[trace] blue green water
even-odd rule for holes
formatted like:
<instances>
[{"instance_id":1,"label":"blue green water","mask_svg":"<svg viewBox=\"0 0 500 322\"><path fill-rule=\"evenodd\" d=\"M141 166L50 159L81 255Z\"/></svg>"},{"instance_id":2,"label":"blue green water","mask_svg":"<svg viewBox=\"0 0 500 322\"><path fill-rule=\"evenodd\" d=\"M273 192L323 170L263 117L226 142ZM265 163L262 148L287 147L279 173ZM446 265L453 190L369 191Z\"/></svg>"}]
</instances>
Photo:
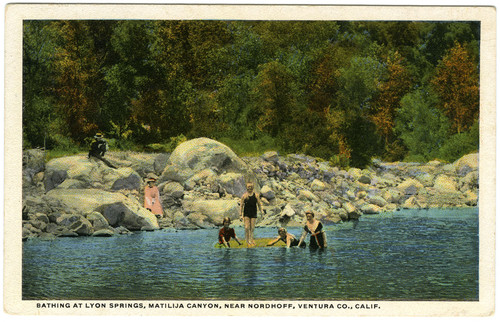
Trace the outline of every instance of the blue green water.
<instances>
[{"instance_id":1,"label":"blue green water","mask_svg":"<svg viewBox=\"0 0 500 322\"><path fill-rule=\"evenodd\" d=\"M478 301L478 268L478 208L464 209L406 211L362 217L354 230L352 223L326 226L329 248L325 251L278 248L218 249L213 247L217 237L217 229L186 231L164 230L107 238L60 238L52 241L30 240L23 243L23 299L95 300L99 299L120 300L229 299L344 300L366 299L375 300L453 300ZM257 228L255 237L271 237L277 234L275 228ZM302 228L289 228L289 232L299 236ZM243 228L235 227L237 236L244 236Z\"/></svg>"}]
</instances>

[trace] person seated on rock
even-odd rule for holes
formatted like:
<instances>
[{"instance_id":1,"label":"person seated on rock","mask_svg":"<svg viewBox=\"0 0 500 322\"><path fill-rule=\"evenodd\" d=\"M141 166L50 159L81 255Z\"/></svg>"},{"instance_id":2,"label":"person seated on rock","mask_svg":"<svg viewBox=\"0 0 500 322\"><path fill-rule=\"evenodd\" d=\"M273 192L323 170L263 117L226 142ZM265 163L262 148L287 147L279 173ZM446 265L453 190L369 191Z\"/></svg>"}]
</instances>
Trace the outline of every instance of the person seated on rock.
<instances>
[{"instance_id":1,"label":"person seated on rock","mask_svg":"<svg viewBox=\"0 0 500 322\"><path fill-rule=\"evenodd\" d=\"M231 238L234 238L238 243L240 245L242 244L235 234L234 228L230 228L229 226L231 223L231 221L229 217L225 217L223 220L223 226L224 227L219 230L219 244L224 246L230 248L230 246L229 242Z\"/></svg>"},{"instance_id":2,"label":"person seated on rock","mask_svg":"<svg viewBox=\"0 0 500 322\"><path fill-rule=\"evenodd\" d=\"M299 242L299 241L294 235L287 232L286 228L282 227L278 229L278 236L273 240L268 243L267 246L272 246L279 242L279 241L283 241L286 244L287 248L298 246ZM304 247L305 247L305 243L302 243Z\"/></svg>"},{"instance_id":3,"label":"person seated on rock","mask_svg":"<svg viewBox=\"0 0 500 322\"><path fill-rule=\"evenodd\" d=\"M309 247L313 249L323 249L327 247L327 241L325 232L323 231L323 227L322 223L314 218L314 213L310 210L306 212L306 223L298 245L300 247L308 233L311 234L310 240Z\"/></svg>"},{"instance_id":4,"label":"person seated on rock","mask_svg":"<svg viewBox=\"0 0 500 322\"><path fill-rule=\"evenodd\" d=\"M108 166L112 168L116 168L113 164L103 157L108 150L108 144L101 133L97 133L94 137L93 141L92 141L88 155L89 160L92 157L96 158L102 161Z\"/></svg>"},{"instance_id":5,"label":"person seated on rock","mask_svg":"<svg viewBox=\"0 0 500 322\"><path fill-rule=\"evenodd\" d=\"M144 191L144 207L153 213L158 218L163 218L163 211L162 206L160 200L160 194L158 189L155 183L157 178L150 176L147 181L147 185Z\"/></svg>"}]
</instances>

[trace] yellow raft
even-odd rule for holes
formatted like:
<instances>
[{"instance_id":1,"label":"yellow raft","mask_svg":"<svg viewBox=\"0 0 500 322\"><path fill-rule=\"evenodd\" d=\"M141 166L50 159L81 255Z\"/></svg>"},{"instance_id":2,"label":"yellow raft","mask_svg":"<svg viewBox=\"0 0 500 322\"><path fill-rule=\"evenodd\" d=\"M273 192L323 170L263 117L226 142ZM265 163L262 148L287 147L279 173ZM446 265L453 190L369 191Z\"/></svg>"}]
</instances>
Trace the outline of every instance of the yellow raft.
<instances>
[{"instance_id":1,"label":"yellow raft","mask_svg":"<svg viewBox=\"0 0 500 322\"><path fill-rule=\"evenodd\" d=\"M267 244L271 241L275 239L276 238L256 238L255 241L255 245L249 247L247 244L245 240L241 240L242 245L239 245L237 241L233 239L230 240L229 244L231 248L249 248L270 247L285 247L286 245L284 242L280 241L275 244L272 246L267 246ZM218 243L218 242L213 246L216 248L227 248L223 245Z\"/></svg>"}]
</instances>

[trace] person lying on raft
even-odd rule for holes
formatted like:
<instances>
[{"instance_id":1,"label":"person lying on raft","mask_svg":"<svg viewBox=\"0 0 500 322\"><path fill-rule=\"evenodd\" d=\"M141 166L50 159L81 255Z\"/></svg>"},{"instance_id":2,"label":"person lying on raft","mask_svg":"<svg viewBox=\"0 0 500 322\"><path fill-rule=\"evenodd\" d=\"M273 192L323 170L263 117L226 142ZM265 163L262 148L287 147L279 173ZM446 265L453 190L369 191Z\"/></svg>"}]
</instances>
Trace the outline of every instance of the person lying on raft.
<instances>
[{"instance_id":1,"label":"person lying on raft","mask_svg":"<svg viewBox=\"0 0 500 322\"><path fill-rule=\"evenodd\" d=\"M230 228L229 226L231 223L231 221L229 217L225 217L223 220L223 228L220 229L219 234L219 244L224 245L224 246L229 248L230 246L229 242L231 238L234 238L238 243L240 245L242 244L235 234L234 228Z\"/></svg>"},{"instance_id":2,"label":"person lying on raft","mask_svg":"<svg viewBox=\"0 0 500 322\"><path fill-rule=\"evenodd\" d=\"M315 249L319 248L323 249L327 247L327 241L325 232L323 231L323 227L322 223L314 218L314 213L311 211L306 211L306 223L298 245L300 247L308 233L311 234L309 247Z\"/></svg>"},{"instance_id":3,"label":"person lying on raft","mask_svg":"<svg viewBox=\"0 0 500 322\"><path fill-rule=\"evenodd\" d=\"M279 241L283 241L286 244L287 248L298 246L299 242L293 234L288 233L286 229L282 227L278 229L278 237L267 244L267 246L272 246L279 242ZM305 242L304 245L305 247Z\"/></svg>"}]
</instances>

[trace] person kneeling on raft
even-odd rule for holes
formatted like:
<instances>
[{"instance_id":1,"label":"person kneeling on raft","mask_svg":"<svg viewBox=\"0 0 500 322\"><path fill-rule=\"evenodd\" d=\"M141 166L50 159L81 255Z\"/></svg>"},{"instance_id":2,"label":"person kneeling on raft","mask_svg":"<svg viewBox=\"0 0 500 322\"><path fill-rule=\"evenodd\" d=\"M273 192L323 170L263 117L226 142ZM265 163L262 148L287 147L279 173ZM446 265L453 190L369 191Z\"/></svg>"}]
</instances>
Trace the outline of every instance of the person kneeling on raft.
<instances>
[{"instance_id":1,"label":"person kneeling on raft","mask_svg":"<svg viewBox=\"0 0 500 322\"><path fill-rule=\"evenodd\" d=\"M231 223L231 221L229 217L225 217L223 220L223 228L220 229L219 234L219 244L229 248L230 246L229 242L231 238L233 238L237 241L239 245L243 245L242 244L235 234L234 228L230 228L229 226Z\"/></svg>"}]
</instances>

